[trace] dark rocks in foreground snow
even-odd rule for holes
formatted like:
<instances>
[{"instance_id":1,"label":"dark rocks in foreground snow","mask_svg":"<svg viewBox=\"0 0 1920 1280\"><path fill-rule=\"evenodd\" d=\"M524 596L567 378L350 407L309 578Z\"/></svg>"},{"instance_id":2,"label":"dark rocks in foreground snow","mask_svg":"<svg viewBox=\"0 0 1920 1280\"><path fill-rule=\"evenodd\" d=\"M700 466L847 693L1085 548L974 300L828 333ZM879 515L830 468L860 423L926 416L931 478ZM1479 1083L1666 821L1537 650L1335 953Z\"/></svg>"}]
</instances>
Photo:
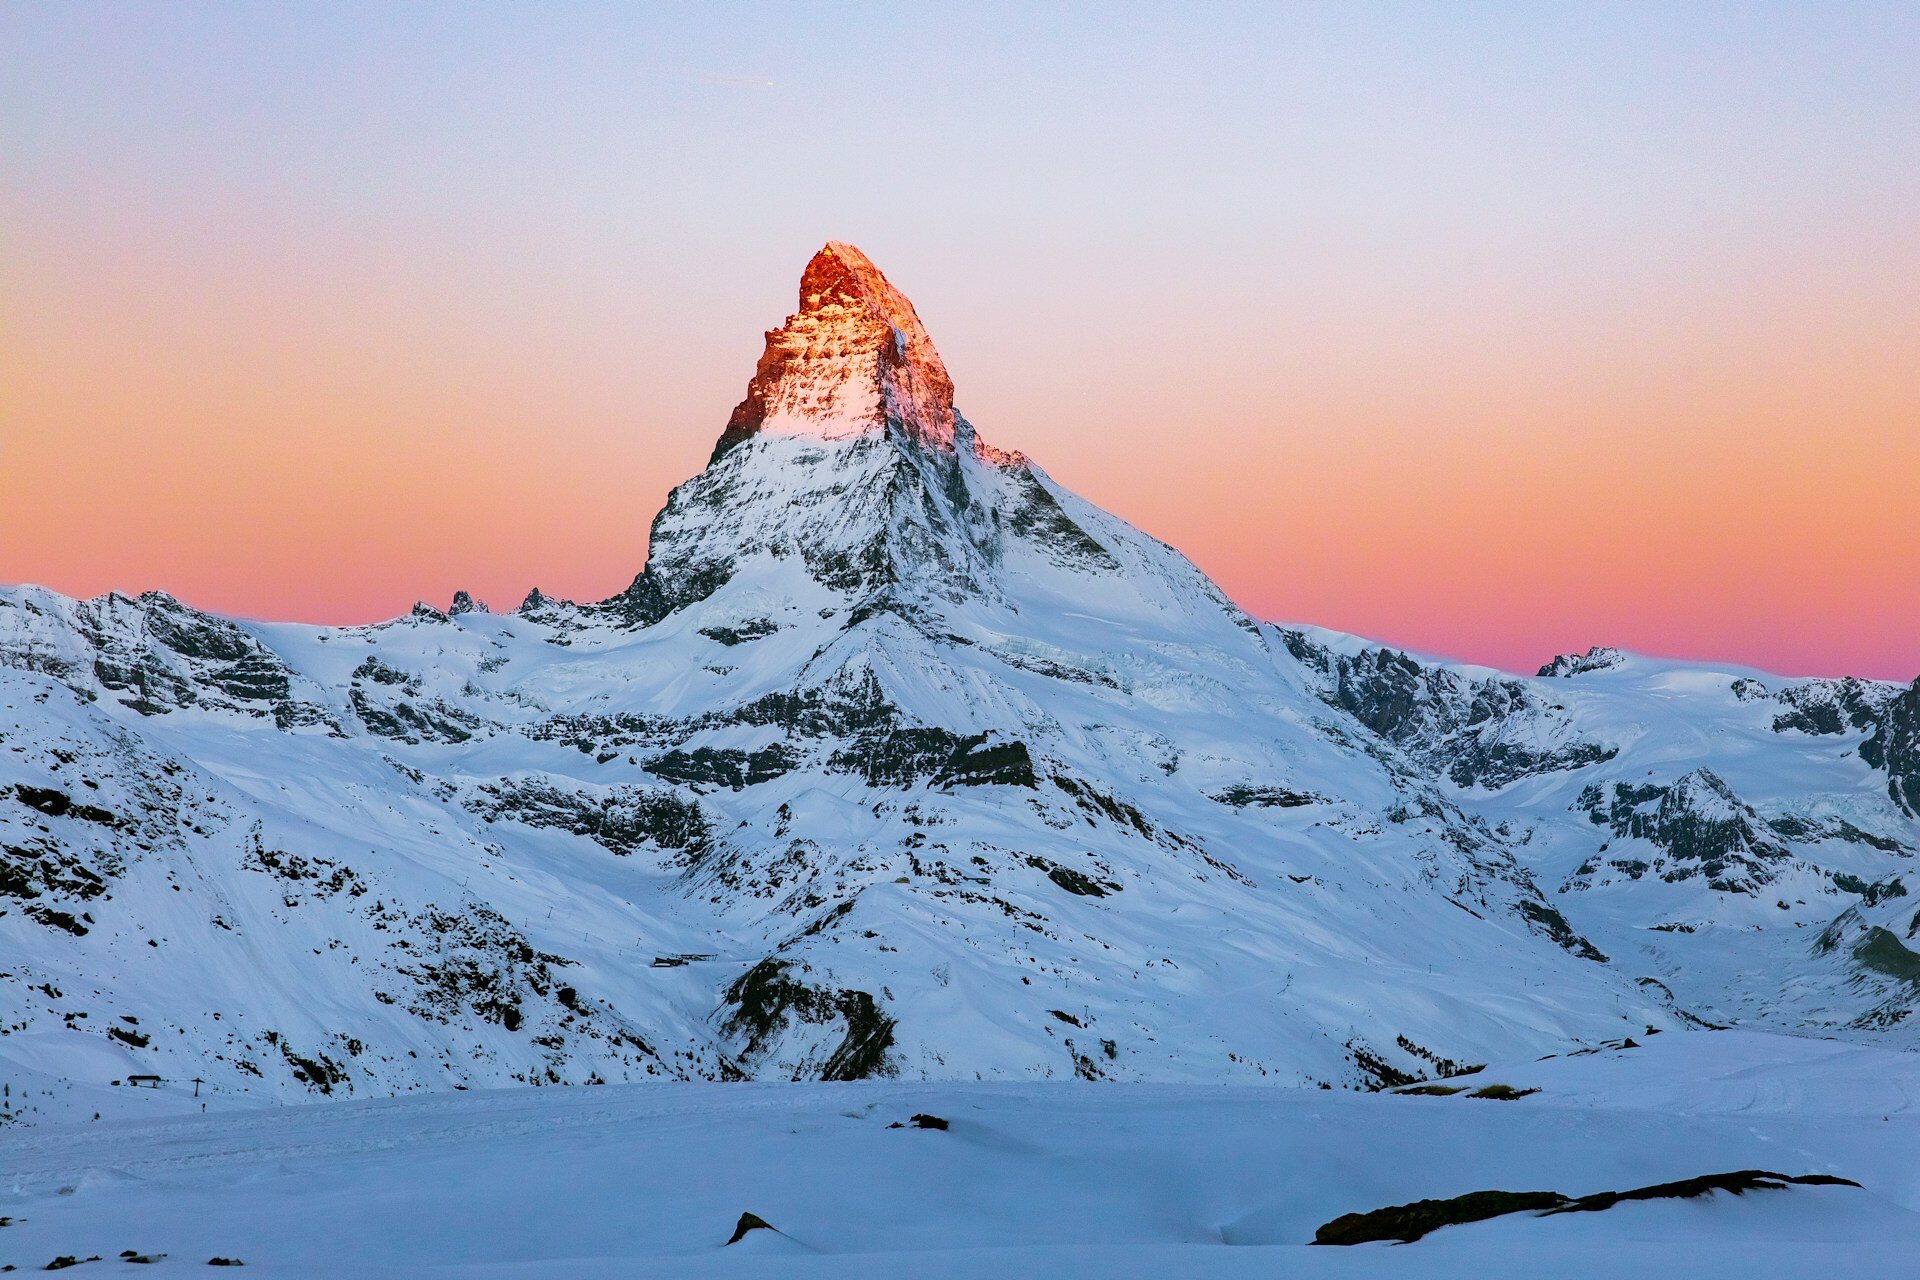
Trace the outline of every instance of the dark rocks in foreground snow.
<instances>
[{"instance_id":1,"label":"dark rocks in foreground snow","mask_svg":"<svg viewBox=\"0 0 1920 1280\"><path fill-rule=\"evenodd\" d=\"M1623 1191L1602 1192L1574 1198L1554 1191L1511 1192L1495 1190L1479 1191L1445 1199L1431 1199L1338 1217L1317 1229L1313 1245L1351 1245L1379 1241L1410 1243L1440 1228L1526 1212L1541 1216L1560 1213L1605 1211L1624 1201L1697 1198L1722 1190L1738 1196L1748 1191L1785 1189L1789 1184L1859 1186L1857 1182L1830 1174L1787 1175L1761 1170L1745 1170L1707 1175Z\"/></svg>"},{"instance_id":2,"label":"dark rocks in foreground snow","mask_svg":"<svg viewBox=\"0 0 1920 1280\"><path fill-rule=\"evenodd\" d=\"M778 1230L769 1223L752 1212L742 1212L737 1221L735 1228L726 1245L730 1246L739 1242L751 1232L757 1230Z\"/></svg>"}]
</instances>

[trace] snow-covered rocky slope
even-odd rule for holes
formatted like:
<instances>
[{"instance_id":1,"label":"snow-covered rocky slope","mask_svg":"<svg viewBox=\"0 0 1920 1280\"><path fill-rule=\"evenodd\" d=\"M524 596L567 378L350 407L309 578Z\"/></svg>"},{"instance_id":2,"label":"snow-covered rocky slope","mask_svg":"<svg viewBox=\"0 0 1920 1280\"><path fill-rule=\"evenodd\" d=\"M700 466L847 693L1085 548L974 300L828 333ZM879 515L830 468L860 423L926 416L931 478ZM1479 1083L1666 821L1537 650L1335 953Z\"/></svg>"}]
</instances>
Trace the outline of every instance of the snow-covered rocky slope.
<instances>
[{"instance_id":1,"label":"snow-covered rocky slope","mask_svg":"<svg viewBox=\"0 0 1920 1280\"><path fill-rule=\"evenodd\" d=\"M1920 973L1911 865L1920 841L1920 685L1795 679L1595 651L1524 678L1421 660L1336 634L1256 623L1175 551L1064 491L1026 457L988 447L954 406L951 382L911 306L856 249L835 243L818 253L704 472L677 488L655 522L645 570L613 599L580 605L535 593L509 614L465 598L376 626L333 628L227 621L158 594L76 601L31 586L0 590L0 1060L16 1119L180 1099L194 1077L209 1106L530 1083L663 1079L1072 1078L1376 1085L1653 1028L1732 1022L1910 1041ZM161 1091L111 1085L136 1073L165 1077Z\"/></svg>"}]
</instances>

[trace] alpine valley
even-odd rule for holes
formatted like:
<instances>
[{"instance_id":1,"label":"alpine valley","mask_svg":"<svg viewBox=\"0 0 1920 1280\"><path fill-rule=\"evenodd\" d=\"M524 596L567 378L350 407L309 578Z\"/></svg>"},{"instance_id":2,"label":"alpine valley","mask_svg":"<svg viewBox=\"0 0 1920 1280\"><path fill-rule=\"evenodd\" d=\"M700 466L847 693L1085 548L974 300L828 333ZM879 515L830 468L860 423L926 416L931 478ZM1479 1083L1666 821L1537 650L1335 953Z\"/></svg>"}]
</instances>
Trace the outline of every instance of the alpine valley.
<instances>
[{"instance_id":1,"label":"alpine valley","mask_svg":"<svg viewBox=\"0 0 1920 1280\"><path fill-rule=\"evenodd\" d=\"M230 621L157 593L77 601L33 586L0 589L0 1066L9 1121L535 1084L673 1080L1117 1080L1374 1088L1670 1030L1727 1025L1914 1047L1920 1038L1920 685L1778 676L1594 649L1522 678L1248 617L1179 553L1065 491L1030 460L979 438L912 306L857 249L835 242L816 254L705 470L672 492L632 586L596 604L532 595L508 613L464 596L376 626L324 627ZM132 1076L160 1076L168 1090L115 1087Z\"/></svg>"}]
</instances>

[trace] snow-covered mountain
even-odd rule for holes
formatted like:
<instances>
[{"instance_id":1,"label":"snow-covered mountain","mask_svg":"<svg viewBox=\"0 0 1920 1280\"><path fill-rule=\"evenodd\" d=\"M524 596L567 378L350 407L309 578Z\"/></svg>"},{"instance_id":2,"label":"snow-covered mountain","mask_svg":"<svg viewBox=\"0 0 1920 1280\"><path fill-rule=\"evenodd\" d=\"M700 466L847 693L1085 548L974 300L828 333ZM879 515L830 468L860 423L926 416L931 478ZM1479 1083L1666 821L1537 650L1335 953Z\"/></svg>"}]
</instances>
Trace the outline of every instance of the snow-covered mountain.
<instances>
[{"instance_id":1,"label":"snow-covered mountain","mask_svg":"<svg viewBox=\"0 0 1920 1280\"><path fill-rule=\"evenodd\" d=\"M333 628L227 621L157 593L76 601L32 586L0 590L0 1054L13 1116L47 1112L136 1072L203 1082L213 1099L291 1100L502 1084L657 1078L1068 1077L1380 1084L1644 1029L1732 1022L1913 1041L1920 921L1908 884L1920 838L1920 685L1797 679L1592 650L1524 678L1416 658L1341 635L1257 623L1177 552L1064 491L1030 460L980 441L911 305L850 245L819 252L704 471L675 490L654 524L646 567L620 595L585 605L534 594L500 615L466 597L376 626Z\"/></svg>"}]
</instances>

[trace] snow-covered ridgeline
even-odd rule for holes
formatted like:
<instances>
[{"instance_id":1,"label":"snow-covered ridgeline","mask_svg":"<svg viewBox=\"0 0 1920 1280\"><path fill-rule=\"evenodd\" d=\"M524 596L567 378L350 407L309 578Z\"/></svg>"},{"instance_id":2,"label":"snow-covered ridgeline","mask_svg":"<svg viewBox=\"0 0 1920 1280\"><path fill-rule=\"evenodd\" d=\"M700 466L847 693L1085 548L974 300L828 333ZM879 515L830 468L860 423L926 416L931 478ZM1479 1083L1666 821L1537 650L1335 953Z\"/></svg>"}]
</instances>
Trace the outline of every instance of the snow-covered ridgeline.
<instances>
[{"instance_id":1,"label":"snow-covered ridgeline","mask_svg":"<svg viewBox=\"0 0 1920 1280\"><path fill-rule=\"evenodd\" d=\"M510 615L461 600L373 627L323 628L221 620L160 594L75 601L33 587L0 590L0 1066L33 1086L22 1117L136 1072L203 1081L203 1100L296 1099L524 1082L749 1077L1105 1078L1375 1085L1632 1030L1733 1022L1907 1040L1919 964L1911 863L1920 841L1920 685L1798 679L1595 650L1524 678L1419 659L1345 636L1255 623L1178 553L1065 491L1027 459L979 443L912 308L856 250L835 244L818 255L707 470L676 489L655 524L645 570L617 597L582 606L536 594Z\"/></svg>"}]
</instances>

